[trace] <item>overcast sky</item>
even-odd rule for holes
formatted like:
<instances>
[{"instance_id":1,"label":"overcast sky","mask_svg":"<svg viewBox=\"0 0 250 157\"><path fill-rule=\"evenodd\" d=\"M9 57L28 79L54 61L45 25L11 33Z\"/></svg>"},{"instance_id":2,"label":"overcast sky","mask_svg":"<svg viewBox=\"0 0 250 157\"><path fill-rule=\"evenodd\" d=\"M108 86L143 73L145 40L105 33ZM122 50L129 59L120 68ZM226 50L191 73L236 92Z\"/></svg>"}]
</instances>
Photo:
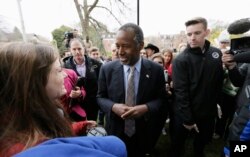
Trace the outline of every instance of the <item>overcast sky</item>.
<instances>
[{"instance_id":1,"label":"overcast sky","mask_svg":"<svg viewBox=\"0 0 250 157\"><path fill-rule=\"evenodd\" d=\"M235 1L223 0L160 0L140 0L140 25L144 32L145 36L151 35L180 33L179 32L185 29L184 22L190 18L200 16L207 18L209 20L218 20L229 23L240 18L250 17L250 0L239 0ZM34 33L42 35L51 39L51 32L62 25L74 26L79 21L73 0L21 0L21 4L22 8L26 31L28 33ZM20 28L20 23L17 4L17 0L0 0L0 15L7 19L11 24L16 25ZM136 0L124 0L132 10L127 12L126 17L117 14L123 23L130 22L137 22ZM100 11L94 11L93 13L95 17L105 23L111 31L119 27L119 26L111 17ZM103 3L107 3L109 0L99 0Z\"/></svg>"}]
</instances>

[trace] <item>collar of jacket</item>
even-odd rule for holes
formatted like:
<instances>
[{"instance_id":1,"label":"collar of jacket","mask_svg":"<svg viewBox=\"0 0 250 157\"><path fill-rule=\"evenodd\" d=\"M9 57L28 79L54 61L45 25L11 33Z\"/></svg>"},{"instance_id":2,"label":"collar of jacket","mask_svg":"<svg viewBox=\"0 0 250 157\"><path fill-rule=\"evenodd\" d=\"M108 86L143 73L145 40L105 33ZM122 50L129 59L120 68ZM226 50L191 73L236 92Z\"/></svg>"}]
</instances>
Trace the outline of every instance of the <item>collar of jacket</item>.
<instances>
[{"instance_id":1,"label":"collar of jacket","mask_svg":"<svg viewBox=\"0 0 250 157\"><path fill-rule=\"evenodd\" d=\"M63 61L65 64L68 60L69 61L71 65L76 65L75 61L74 60L73 56L70 56L65 58L64 57ZM87 56L87 55L82 56L84 57L84 61L86 68L89 64L89 62L90 62L88 57Z\"/></svg>"},{"instance_id":2,"label":"collar of jacket","mask_svg":"<svg viewBox=\"0 0 250 157\"><path fill-rule=\"evenodd\" d=\"M193 48L192 49L188 43L187 48L186 50L193 53L198 54L203 54L202 49L199 47ZM210 42L207 40L205 40L204 48L203 52L204 51L205 54L208 50L210 46Z\"/></svg>"}]
</instances>

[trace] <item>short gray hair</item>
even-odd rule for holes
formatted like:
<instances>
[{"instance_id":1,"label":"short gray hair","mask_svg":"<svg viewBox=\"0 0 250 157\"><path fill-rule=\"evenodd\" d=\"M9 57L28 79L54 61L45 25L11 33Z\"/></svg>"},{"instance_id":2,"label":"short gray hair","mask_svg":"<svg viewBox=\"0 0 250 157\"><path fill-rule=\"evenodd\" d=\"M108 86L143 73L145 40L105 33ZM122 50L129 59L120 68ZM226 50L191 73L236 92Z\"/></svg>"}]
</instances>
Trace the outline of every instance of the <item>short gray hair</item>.
<instances>
[{"instance_id":1,"label":"short gray hair","mask_svg":"<svg viewBox=\"0 0 250 157\"><path fill-rule=\"evenodd\" d=\"M142 29L137 25L133 23L128 23L123 25L119 28L119 31L133 31L135 33L135 37L134 39L138 46L140 46L138 45L144 42L144 37Z\"/></svg>"}]
</instances>

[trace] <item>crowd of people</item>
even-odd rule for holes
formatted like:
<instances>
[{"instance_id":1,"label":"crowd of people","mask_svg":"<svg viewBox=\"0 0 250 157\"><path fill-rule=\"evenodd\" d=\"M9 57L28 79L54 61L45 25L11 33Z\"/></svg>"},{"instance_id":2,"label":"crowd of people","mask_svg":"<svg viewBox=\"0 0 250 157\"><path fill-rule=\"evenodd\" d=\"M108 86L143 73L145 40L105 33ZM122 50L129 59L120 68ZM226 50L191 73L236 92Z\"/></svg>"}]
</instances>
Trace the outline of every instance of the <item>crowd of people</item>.
<instances>
[{"instance_id":1,"label":"crowd of people","mask_svg":"<svg viewBox=\"0 0 250 157\"><path fill-rule=\"evenodd\" d=\"M91 43L86 46L86 42L76 37L67 42L68 51L62 59L55 47L48 44L12 42L0 45L0 157L19 156L47 156L52 153L58 156L77 156L81 154L85 156L124 157L137 157L154 156L153 152L157 142L162 133L166 134L165 125L169 122L169 134L171 142L169 156L174 157L180 157L185 155L185 141L190 134L193 138L193 157L205 157L204 150L212 138L216 139L221 138L228 142L232 140L250 141L250 132L245 130L250 125L249 108L249 64L240 65L233 61L233 56L227 52L230 45L230 36L223 34L218 38L218 47L213 46L207 38L210 32L206 18L198 17L189 20L185 23L187 43L180 43L178 55L170 48L159 49L155 44L149 43L145 46L143 31L138 25L131 23L124 24L118 30L114 42L111 46L111 60L102 58L100 50ZM98 126L104 127L108 135L103 137L88 137L86 132ZM229 156L229 150L226 144L225 155ZM239 126L239 122L244 121L244 125Z\"/></svg>"}]
</instances>

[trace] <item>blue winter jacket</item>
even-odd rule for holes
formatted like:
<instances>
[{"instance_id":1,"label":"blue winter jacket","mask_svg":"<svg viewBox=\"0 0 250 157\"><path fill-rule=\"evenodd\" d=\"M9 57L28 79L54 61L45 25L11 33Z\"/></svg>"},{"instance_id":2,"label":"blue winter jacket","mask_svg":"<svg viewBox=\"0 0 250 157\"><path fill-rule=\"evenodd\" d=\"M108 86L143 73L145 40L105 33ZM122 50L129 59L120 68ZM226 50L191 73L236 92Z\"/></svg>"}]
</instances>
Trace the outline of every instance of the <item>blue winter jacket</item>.
<instances>
[{"instance_id":1,"label":"blue winter jacket","mask_svg":"<svg viewBox=\"0 0 250 157\"><path fill-rule=\"evenodd\" d=\"M114 136L107 136L103 137L84 137L62 138L58 138L49 140L36 146L26 150L20 153L15 155L15 157L46 157L50 156L57 157L127 157L127 154L125 144L118 138Z\"/></svg>"}]
</instances>

